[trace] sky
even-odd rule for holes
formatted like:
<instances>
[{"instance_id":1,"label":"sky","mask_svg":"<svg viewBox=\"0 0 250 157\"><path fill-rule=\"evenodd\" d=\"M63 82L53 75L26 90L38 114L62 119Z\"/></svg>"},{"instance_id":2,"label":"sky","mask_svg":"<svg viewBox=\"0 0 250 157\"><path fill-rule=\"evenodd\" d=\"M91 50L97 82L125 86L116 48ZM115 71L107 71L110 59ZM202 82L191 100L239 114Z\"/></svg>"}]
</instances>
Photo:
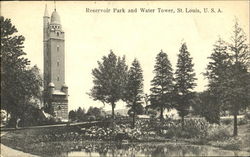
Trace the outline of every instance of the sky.
<instances>
[{"instance_id":1,"label":"sky","mask_svg":"<svg viewBox=\"0 0 250 157\"><path fill-rule=\"evenodd\" d=\"M62 28L65 33L65 47L66 63L65 67L66 73L65 79L69 89L69 110L76 109L79 107L89 108L91 106L102 107L106 110L110 110L111 106L107 104L104 106L101 102L92 100L87 94L93 86L93 78L91 73L92 69L97 68L97 61L101 61L102 56L108 55L111 49L118 56L126 56L127 65L131 65L132 61L137 58L141 64L143 70L144 80L144 92L150 94L150 82L154 76L153 71L156 55L162 50L167 53L173 69L176 70L177 57L181 44L186 42L188 50L193 58L194 68L197 78L195 91L202 91L206 89L207 81L202 74L210 60L206 59L211 55L214 43L218 40L219 37L229 42L232 34L232 28L236 17L249 39L249 1L180 1L176 2L172 1L139 1L135 2L123 1L112 1L108 2L98 1L97 2L67 1L62 2L57 1L55 5L53 1L28 1L24 2L18 1L1 1L1 15L11 20L18 30L18 34L23 35L26 39L24 43L24 50L27 54L27 58L31 61L31 65L37 65L43 73L43 18L45 6L47 4L49 15L53 12L55 6L57 11L60 16ZM86 12L86 8L93 9L111 9L110 13L92 13ZM141 13L140 8L156 9L153 13ZM204 8L219 10L222 12L212 13L205 13ZM158 8L165 9L172 9L176 12L158 12ZM124 8L125 13L121 13L113 12L113 8L119 9ZM116 109L120 109L125 107L125 103L118 102ZM200 9L201 13L192 13L188 10L195 10ZM129 13L128 9L137 9L137 12ZM177 13L178 8L182 9L184 13Z\"/></svg>"}]
</instances>

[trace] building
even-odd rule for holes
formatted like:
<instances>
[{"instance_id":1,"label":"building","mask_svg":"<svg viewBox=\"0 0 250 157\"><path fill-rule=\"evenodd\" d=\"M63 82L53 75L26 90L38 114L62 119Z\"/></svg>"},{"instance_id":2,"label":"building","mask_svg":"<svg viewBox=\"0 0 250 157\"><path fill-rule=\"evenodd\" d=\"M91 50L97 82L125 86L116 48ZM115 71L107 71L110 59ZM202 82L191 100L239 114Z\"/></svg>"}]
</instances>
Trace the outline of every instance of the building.
<instances>
[{"instance_id":1,"label":"building","mask_svg":"<svg viewBox=\"0 0 250 157\"><path fill-rule=\"evenodd\" d=\"M43 20L43 42L44 68L44 107L49 108L52 113L57 119L61 119L63 121L68 121L68 88L65 83L65 46L64 31L62 30L62 26L60 22L60 18L58 13L55 8L50 18L47 9L46 5Z\"/></svg>"}]
</instances>

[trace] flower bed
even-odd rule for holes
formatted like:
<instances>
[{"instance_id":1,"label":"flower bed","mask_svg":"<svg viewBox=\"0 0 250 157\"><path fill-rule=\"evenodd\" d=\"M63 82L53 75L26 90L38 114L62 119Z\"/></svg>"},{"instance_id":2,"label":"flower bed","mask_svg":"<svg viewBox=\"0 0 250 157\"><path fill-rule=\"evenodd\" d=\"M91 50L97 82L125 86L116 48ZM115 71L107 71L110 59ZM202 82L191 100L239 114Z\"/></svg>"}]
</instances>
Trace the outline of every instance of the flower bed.
<instances>
[{"instance_id":1,"label":"flower bed","mask_svg":"<svg viewBox=\"0 0 250 157\"><path fill-rule=\"evenodd\" d=\"M161 121L153 119L137 119L136 121L135 128L131 128L131 123L121 123L118 121L111 123L105 122L106 126L104 123L98 123L94 125L86 125L68 126L52 128L44 128L38 132L34 131L34 134L25 136L32 136L31 139L32 142L42 142L65 141L70 141L93 140L118 141L128 140L129 141L167 141L173 139L193 139L212 140L226 138L230 137L229 130L222 126L211 125L203 119L186 119L183 128L182 127L180 121L171 121L167 120L165 121Z\"/></svg>"}]
</instances>

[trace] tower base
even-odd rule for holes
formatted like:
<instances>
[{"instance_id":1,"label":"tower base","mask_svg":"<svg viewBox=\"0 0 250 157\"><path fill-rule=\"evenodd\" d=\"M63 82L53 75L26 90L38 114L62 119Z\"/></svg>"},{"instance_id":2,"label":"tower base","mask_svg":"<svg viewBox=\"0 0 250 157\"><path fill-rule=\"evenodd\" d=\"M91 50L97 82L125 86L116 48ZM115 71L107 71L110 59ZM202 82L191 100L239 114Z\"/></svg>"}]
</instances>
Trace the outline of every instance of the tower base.
<instances>
[{"instance_id":1,"label":"tower base","mask_svg":"<svg viewBox=\"0 0 250 157\"><path fill-rule=\"evenodd\" d=\"M50 98L48 102L48 106L50 106L52 108L53 114L57 121L61 121L66 122L68 121L68 98L67 94L61 91L59 91L55 90L51 95L50 93Z\"/></svg>"},{"instance_id":2,"label":"tower base","mask_svg":"<svg viewBox=\"0 0 250 157\"><path fill-rule=\"evenodd\" d=\"M60 121L68 121L68 100L60 99L59 100L53 101L51 101L51 104L55 114L55 118L59 120Z\"/></svg>"}]
</instances>

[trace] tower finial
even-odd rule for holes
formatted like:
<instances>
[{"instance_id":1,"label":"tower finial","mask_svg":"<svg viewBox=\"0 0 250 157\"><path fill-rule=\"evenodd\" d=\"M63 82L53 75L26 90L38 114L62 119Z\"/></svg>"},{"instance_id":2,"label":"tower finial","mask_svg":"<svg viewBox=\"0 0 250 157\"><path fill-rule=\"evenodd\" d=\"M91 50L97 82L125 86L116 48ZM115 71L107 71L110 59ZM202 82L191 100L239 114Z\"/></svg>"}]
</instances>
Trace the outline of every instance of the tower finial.
<instances>
[{"instance_id":1,"label":"tower finial","mask_svg":"<svg viewBox=\"0 0 250 157\"><path fill-rule=\"evenodd\" d=\"M54 9L56 12L56 1L54 0Z\"/></svg>"},{"instance_id":2,"label":"tower finial","mask_svg":"<svg viewBox=\"0 0 250 157\"><path fill-rule=\"evenodd\" d=\"M49 17L48 10L47 9L47 5L46 3L45 8L44 17Z\"/></svg>"}]
</instances>

